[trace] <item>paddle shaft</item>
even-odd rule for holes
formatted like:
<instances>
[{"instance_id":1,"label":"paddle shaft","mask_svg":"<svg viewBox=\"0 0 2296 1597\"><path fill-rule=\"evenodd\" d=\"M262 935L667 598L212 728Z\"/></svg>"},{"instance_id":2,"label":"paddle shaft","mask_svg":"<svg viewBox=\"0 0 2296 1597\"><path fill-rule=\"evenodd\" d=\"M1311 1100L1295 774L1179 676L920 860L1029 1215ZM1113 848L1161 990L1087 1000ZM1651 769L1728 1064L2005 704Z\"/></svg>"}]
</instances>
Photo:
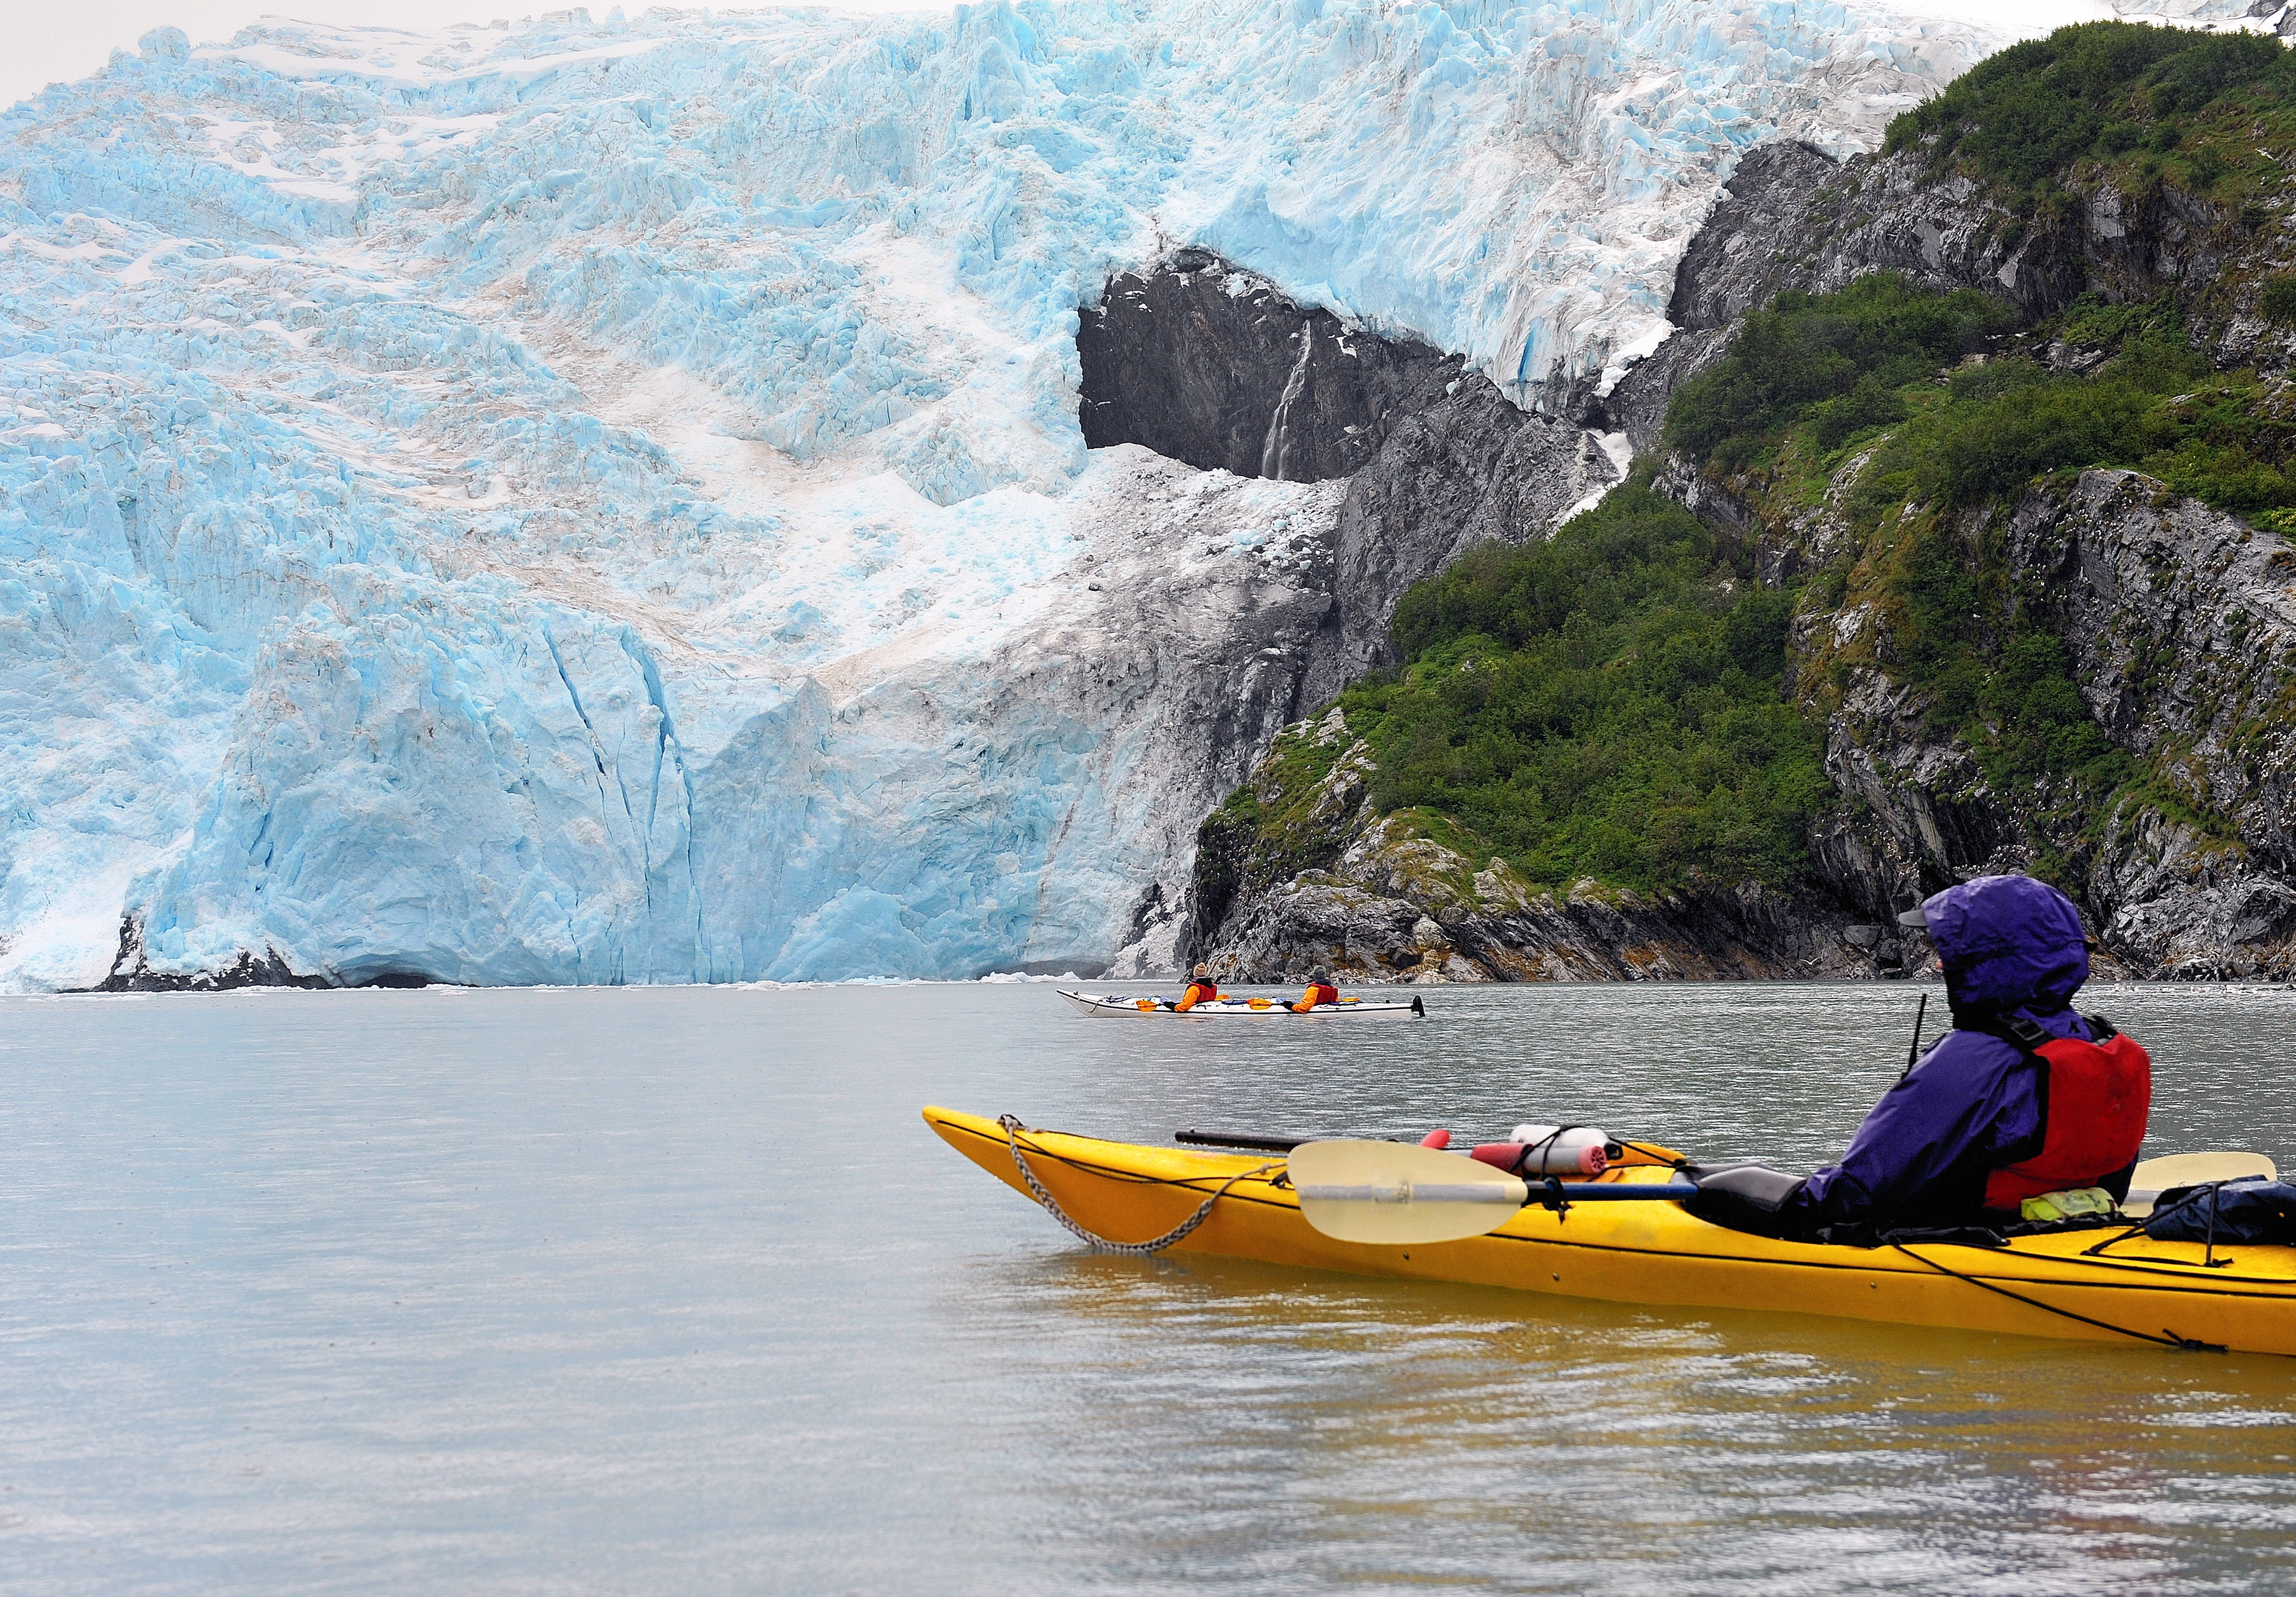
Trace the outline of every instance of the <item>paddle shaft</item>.
<instances>
[{"instance_id":1,"label":"paddle shaft","mask_svg":"<svg viewBox=\"0 0 2296 1597\"><path fill-rule=\"evenodd\" d=\"M1191 1129L1175 1132L1173 1141L1183 1145L1242 1149L1250 1151L1287 1153L1302 1143L1318 1139L1307 1137L1292 1138L1266 1136L1254 1134L1201 1132Z\"/></svg>"},{"instance_id":2,"label":"paddle shaft","mask_svg":"<svg viewBox=\"0 0 2296 1597\"><path fill-rule=\"evenodd\" d=\"M1519 1200L1505 1188L1483 1184L1407 1183L1404 1184L1300 1185L1296 1190L1302 1200L1339 1201L1472 1203L1514 1208L1530 1207L1551 1201L1558 1192L1564 1201L1681 1201L1697 1195L1700 1189L1689 1183L1567 1183L1532 1185L1528 1200Z\"/></svg>"}]
</instances>

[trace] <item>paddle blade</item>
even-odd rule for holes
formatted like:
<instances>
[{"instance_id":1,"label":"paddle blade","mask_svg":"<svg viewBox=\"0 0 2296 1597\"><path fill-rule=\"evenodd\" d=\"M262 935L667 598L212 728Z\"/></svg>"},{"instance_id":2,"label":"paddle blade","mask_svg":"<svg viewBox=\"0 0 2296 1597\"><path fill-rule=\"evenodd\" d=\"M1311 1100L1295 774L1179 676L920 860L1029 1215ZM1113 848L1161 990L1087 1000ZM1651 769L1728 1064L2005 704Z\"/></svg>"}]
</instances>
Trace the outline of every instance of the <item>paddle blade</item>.
<instances>
[{"instance_id":1,"label":"paddle blade","mask_svg":"<svg viewBox=\"0 0 2296 1597\"><path fill-rule=\"evenodd\" d=\"M1305 1217L1316 1231L1340 1241L1374 1243L1420 1243L1462 1239L1488 1233L1512 1217L1529 1198L1525 1182L1464 1156L1418 1146L1365 1140L1328 1140L1300 1144L1288 1154L1289 1175Z\"/></svg>"},{"instance_id":2,"label":"paddle blade","mask_svg":"<svg viewBox=\"0 0 2296 1597\"><path fill-rule=\"evenodd\" d=\"M2132 1173L2131 1186L2158 1192L2174 1187L2257 1175L2276 1180L2277 1171L2273 1160L2260 1154L2239 1151L2204 1151L2160 1157L2140 1162Z\"/></svg>"},{"instance_id":3,"label":"paddle blade","mask_svg":"<svg viewBox=\"0 0 2296 1597\"><path fill-rule=\"evenodd\" d=\"M2264 1155L2241 1151L2206 1151L2159 1157L2138 1163L2131 1175L2128 1200L2122 1206L2125 1213L2138 1218L2149 1216L2159 1193L2170 1189L2255 1175L2276 1180L2278 1173L2273 1160Z\"/></svg>"}]
</instances>

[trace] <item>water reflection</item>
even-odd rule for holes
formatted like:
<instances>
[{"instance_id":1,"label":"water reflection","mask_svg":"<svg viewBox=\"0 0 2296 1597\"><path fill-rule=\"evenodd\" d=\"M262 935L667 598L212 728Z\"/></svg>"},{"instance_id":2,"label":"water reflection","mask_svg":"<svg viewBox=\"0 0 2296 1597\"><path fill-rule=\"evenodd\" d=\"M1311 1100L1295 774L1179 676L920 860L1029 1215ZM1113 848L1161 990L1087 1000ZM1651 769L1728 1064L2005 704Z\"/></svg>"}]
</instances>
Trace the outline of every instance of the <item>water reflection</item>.
<instances>
[{"instance_id":1,"label":"water reflection","mask_svg":"<svg viewBox=\"0 0 2296 1597\"><path fill-rule=\"evenodd\" d=\"M1901 1067L1914 995L1902 987L1444 989L1423 1024L1207 1026L1082 1020L1039 987L296 995L0 1005L0 1583L17 1594L129 1591L942 1593L1405 1590L2210 1592L2296 1586L2296 1362L1931 1332L1778 1314L1651 1309L1226 1263L1097 1258L928 1134L914 1113L927 1101L1103 1134L1158 1137L1185 1125L1292 1131L1500 1131L1520 1118L1588 1120L1698 1151L1807 1167L1833 1154ZM2120 988L2087 994L2161 1061L2152 1151L2227 1145L2296 1157L2285 1070L2296 995L2263 989Z\"/></svg>"},{"instance_id":2,"label":"water reflection","mask_svg":"<svg viewBox=\"0 0 2296 1597\"><path fill-rule=\"evenodd\" d=\"M1374 1588L1457 1582L1484 1588L1746 1591L1919 1589L2211 1590L2296 1567L2296 1480L2291 1480L2291 1374L2282 1360L2194 1357L1725 1312L1674 1314L1437 1284L1352 1282L1217 1260L1160 1265L1072 1256L1040 1259L1004 1279L1026 1304L989 1334L1026 1339L1033 1427L1063 1497L1112 1581L1151 1585L1178 1569L1261 1588L1294 1579ZM943 1304L952 1315L979 1313L966 1296Z\"/></svg>"}]
</instances>

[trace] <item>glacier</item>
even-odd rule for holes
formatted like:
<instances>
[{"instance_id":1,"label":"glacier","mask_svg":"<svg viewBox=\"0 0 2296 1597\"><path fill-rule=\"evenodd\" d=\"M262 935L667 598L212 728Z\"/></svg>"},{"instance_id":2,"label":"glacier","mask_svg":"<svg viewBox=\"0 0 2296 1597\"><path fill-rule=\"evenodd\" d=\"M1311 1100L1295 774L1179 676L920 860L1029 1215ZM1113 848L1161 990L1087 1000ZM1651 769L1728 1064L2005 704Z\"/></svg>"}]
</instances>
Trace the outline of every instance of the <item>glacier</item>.
<instances>
[{"instance_id":1,"label":"glacier","mask_svg":"<svg viewBox=\"0 0 2296 1597\"><path fill-rule=\"evenodd\" d=\"M1675 258L1745 149L1784 134L1844 153L2008 37L1984 25L1811 0L1398 0L995 2L934 17L656 10L417 31L269 20L201 48L171 28L0 116L0 989L86 988L113 979L544 983L798 979L1095 967L1168 945L1199 819L1296 713L1303 645L1330 602L1329 540L1341 488L1199 471L1132 446L1087 452L1078 425L1077 315L1111 274L1201 244L1354 323L1457 351L1523 405L1655 345Z\"/></svg>"}]
</instances>

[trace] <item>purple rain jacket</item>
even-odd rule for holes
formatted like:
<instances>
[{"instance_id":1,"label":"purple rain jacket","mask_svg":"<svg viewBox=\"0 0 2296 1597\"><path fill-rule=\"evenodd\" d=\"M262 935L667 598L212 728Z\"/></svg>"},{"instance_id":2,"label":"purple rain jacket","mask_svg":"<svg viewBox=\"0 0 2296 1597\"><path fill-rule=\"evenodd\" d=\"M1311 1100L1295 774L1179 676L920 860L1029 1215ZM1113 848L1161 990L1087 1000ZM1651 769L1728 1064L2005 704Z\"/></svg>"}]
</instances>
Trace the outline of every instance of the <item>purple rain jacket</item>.
<instances>
[{"instance_id":1,"label":"purple rain jacket","mask_svg":"<svg viewBox=\"0 0 2296 1597\"><path fill-rule=\"evenodd\" d=\"M1912 1072L1884 1094L1860 1127L1839 1163L1815 1172L1788 1200L1784 1216L1803 1229L1883 1216L1919 1220L1966 1220L1980 1209L1987 1175L2038 1152L2045 1130L2038 1073L2016 1045L1978 1028L2013 1014L2027 1016L2053 1036L2095 1040L2090 1026L2069 1006L2090 970L2079 913L2062 893L2027 876L1980 877L1947 889L1924 902L1931 938L1943 965L1956 1028L1926 1052ZM2126 1197L2128 1172L2101 1183L2118 1198Z\"/></svg>"}]
</instances>

